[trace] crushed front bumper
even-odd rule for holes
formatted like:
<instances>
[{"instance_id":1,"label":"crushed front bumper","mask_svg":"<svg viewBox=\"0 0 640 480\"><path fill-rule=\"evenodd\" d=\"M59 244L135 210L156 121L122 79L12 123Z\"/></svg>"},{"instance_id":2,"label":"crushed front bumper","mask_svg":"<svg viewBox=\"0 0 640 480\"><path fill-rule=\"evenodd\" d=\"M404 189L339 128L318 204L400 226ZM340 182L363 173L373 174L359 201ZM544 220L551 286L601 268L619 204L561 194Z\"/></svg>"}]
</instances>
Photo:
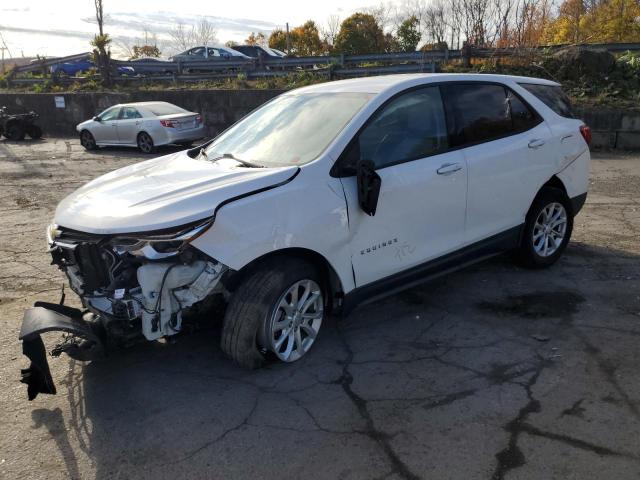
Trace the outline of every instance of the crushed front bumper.
<instances>
[{"instance_id":1,"label":"crushed front bumper","mask_svg":"<svg viewBox=\"0 0 640 480\"><path fill-rule=\"evenodd\" d=\"M104 356L104 343L101 337L92 324L83 319L83 314L81 310L61 305L43 302L36 302L34 307L25 311L19 337L23 344L23 354L29 358L31 363L29 368L21 370L22 377L21 382L28 385L28 400L33 400L39 393L56 394L56 389L50 373L45 347L40 335L47 332L58 331L63 332L80 341L61 344L53 350L59 354L63 351L78 360L93 360Z\"/></svg>"}]
</instances>

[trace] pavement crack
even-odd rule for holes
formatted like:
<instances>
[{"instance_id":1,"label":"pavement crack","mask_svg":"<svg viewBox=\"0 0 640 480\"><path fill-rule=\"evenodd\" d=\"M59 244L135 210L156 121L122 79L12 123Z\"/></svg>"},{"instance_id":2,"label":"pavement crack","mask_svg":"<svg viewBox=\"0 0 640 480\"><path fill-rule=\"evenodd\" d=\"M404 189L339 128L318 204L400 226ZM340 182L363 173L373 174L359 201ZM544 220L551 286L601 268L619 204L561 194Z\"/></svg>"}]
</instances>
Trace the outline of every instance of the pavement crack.
<instances>
[{"instance_id":1,"label":"pavement crack","mask_svg":"<svg viewBox=\"0 0 640 480\"><path fill-rule=\"evenodd\" d=\"M523 466L526 462L524 455L518 446L518 442L520 435L524 430L524 425L530 414L535 413L540 411L540 402L533 397L532 389L540 376L544 368L548 365L549 361L538 356L538 364L535 371L524 386L528 400L527 404L522 407L515 418L507 423L504 428L510 434L508 444L506 448L496 454L497 464L492 477L493 480L502 480L508 471Z\"/></svg>"},{"instance_id":2,"label":"pavement crack","mask_svg":"<svg viewBox=\"0 0 640 480\"><path fill-rule=\"evenodd\" d=\"M601 456L617 456L637 459L637 457L624 453L615 451L608 448L569 436L541 430L527 423L520 425L520 431L525 432L530 435L537 436L557 441L572 446L572 447L591 452Z\"/></svg>"},{"instance_id":3,"label":"pavement crack","mask_svg":"<svg viewBox=\"0 0 640 480\"><path fill-rule=\"evenodd\" d=\"M368 409L367 401L355 392L352 387L353 381L353 376L350 371L350 367L353 361L354 354L342 331L337 327L338 336L342 343L347 354L346 358L343 363L342 375L334 382L341 386L347 396L357 409L361 417L365 421L366 429L359 432L367 436L378 444L387 457L395 474L402 478L410 480L418 480L420 477L412 472L393 449L390 443L391 436L383 431L376 428L374 421Z\"/></svg>"}]
</instances>

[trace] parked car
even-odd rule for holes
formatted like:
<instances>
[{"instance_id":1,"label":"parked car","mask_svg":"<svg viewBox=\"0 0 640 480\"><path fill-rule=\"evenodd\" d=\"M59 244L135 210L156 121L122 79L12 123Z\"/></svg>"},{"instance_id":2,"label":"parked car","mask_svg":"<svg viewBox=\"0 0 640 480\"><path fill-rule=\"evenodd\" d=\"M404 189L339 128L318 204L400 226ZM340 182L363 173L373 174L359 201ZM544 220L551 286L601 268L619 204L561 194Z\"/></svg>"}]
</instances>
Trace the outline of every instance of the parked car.
<instances>
[{"instance_id":1,"label":"parked car","mask_svg":"<svg viewBox=\"0 0 640 480\"><path fill-rule=\"evenodd\" d=\"M250 60L250 57L240 52L228 47L222 46L198 46L176 55L169 58L170 61L212 61L235 60Z\"/></svg>"},{"instance_id":2,"label":"parked car","mask_svg":"<svg viewBox=\"0 0 640 480\"><path fill-rule=\"evenodd\" d=\"M33 363L25 378L32 394L51 391L52 383L39 333L59 329L71 335L55 350L83 360L99 356L106 346L128 342L137 335L149 341L178 334L189 321L189 313L214 299L227 302L222 329L222 350L239 364L253 369L271 358L293 363L308 354L329 312L348 312L357 304L384 296L504 251L513 250L524 265L535 268L549 267L561 256L571 236L574 218L585 202L588 185L590 129L573 117L569 102L556 82L532 78L493 75L418 74L375 77L325 83L290 91L270 101L203 146L125 167L93 180L59 203L47 239L54 263L65 272L88 313L70 307L42 303L26 311L20 336Z\"/></svg>"},{"instance_id":3,"label":"parked car","mask_svg":"<svg viewBox=\"0 0 640 480\"><path fill-rule=\"evenodd\" d=\"M27 113L15 114L9 114L6 107L4 106L0 108L0 137L4 135L7 139L15 141L24 139L26 134L33 139L39 139L42 135L42 129L34 122L40 117L34 110Z\"/></svg>"},{"instance_id":4,"label":"parked car","mask_svg":"<svg viewBox=\"0 0 640 480\"><path fill-rule=\"evenodd\" d=\"M258 45L241 45L232 47L236 50L250 57L255 58L281 58L286 55L277 52L273 49L266 47Z\"/></svg>"},{"instance_id":5,"label":"parked car","mask_svg":"<svg viewBox=\"0 0 640 480\"><path fill-rule=\"evenodd\" d=\"M287 57L287 54L284 52L274 48L270 48L270 50L277 54L278 56L283 57Z\"/></svg>"},{"instance_id":6,"label":"parked car","mask_svg":"<svg viewBox=\"0 0 640 480\"><path fill-rule=\"evenodd\" d=\"M88 150L93 150L101 146L136 146L144 153L153 153L156 147L169 144L176 144L188 146L205 136L205 128L201 114L188 111L175 105L165 102L140 102L138 103L120 104L109 108L91 119L77 125L76 129L80 136L81 144Z\"/></svg>"},{"instance_id":7,"label":"parked car","mask_svg":"<svg viewBox=\"0 0 640 480\"><path fill-rule=\"evenodd\" d=\"M89 71L90 69L97 68L95 64L89 59L82 59L80 60L70 61L52 65L50 68L52 73L61 73L70 76L75 76L79 73L83 73ZM123 66L119 66L117 69L117 73L121 75L132 75L135 73L133 67Z\"/></svg>"}]
</instances>

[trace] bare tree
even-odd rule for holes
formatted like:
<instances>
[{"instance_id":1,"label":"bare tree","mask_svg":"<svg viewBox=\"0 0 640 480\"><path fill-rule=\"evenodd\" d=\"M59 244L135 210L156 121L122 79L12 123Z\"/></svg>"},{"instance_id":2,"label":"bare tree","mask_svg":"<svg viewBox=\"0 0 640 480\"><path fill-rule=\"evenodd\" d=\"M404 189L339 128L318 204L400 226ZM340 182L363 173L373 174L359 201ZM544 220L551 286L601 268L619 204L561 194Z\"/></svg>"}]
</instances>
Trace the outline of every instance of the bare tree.
<instances>
[{"instance_id":1,"label":"bare tree","mask_svg":"<svg viewBox=\"0 0 640 480\"><path fill-rule=\"evenodd\" d=\"M333 14L327 18L325 26L322 30L323 35L326 41L331 45L333 45L340 29L340 24L341 24L339 15Z\"/></svg>"},{"instance_id":2,"label":"bare tree","mask_svg":"<svg viewBox=\"0 0 640 480\"><path fill-rule=\"evenodd\" d=\"M207 18L203 18L192 28L194 42L198 45L209 45L213 44L217 42L217 32L213 24L206 19Z\"/></svg>"},{"instance_id":3,"label":"bare tree","mask_svg":"<svg viewBox=\"0 0 640 480\"><path fill-rule=\"evenodd\" d=\"M170 42L170 48L175 51L181 52L189 49L195 46L206 45L210 45L217 42L217 33L213 24L203 17L196 25L188 26L181 22L173 26L169 32Z\"/></svg>"},{"instance_id":4,"label":"bare tree","mask_svg":"<svg viewBox=\"0 0 640 480\"><path fill-rule=\"evenodd\" d=\"M447 13L443 1L439 0L436 0L429 5L424 13L423 20L423 26L427 37L433 44L441 44L446 41L447 25Z\"/></svg>"},{"instance_id":5,"label":"bare tree","mask_svg":"<svg viewBox=\"0 0 640 480\"><path fill-rule=\"evenodd\" d=\"M94 0L94 2L96 13L96 20L98 25L99 31L99 35L102 36L104 35L103 28L104 17L103 12L103 1L101 0Z\"/></svg>"}]
</instances>

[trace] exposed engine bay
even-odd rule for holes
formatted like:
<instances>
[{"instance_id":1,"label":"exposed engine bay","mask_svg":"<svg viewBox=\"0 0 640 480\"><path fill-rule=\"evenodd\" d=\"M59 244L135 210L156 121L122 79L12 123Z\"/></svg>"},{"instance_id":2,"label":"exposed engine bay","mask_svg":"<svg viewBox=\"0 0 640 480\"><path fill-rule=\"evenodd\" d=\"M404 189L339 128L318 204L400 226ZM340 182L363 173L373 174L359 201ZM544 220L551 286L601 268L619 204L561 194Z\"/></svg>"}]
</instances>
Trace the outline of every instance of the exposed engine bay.
<instances>
[{"instance_id":1,"label":"exposed engine bay","mask_svg":"<svg viewBox=\"0 0 640 480\"><path fill-rule=\"evenodd\" d=\"M185 317L206 299L216 294L226 294L220 279L228 268L188 244L211 225L208 221L169 232L156 232L152 234L112 235L87 234L52 225L47 232L52 262L67 275L70 288L80 297L84 311L61 305L37 303L34 308L26 310L20 337L23 341L23 351L32 361L31 368L23 371L23 383L29 384L29 399L35 398L36 393L56 393L51 379L40 334L49 331L65 331L64 341L54 347L51 353L54 357L63 352L78 360L91 360L103 355L110 348L128 345L139 340L154 340L175 335L183 330Z\"/></svg>"}]
</instances>

